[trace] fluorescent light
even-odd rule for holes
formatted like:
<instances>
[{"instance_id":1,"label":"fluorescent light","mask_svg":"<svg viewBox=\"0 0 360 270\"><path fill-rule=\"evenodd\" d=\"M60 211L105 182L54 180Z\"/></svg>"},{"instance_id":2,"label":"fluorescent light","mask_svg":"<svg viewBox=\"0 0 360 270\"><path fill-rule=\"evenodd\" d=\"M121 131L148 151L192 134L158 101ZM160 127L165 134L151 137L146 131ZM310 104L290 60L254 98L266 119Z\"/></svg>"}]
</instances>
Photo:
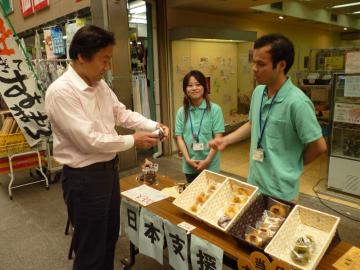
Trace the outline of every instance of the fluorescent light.
<instances>
[{"instance_id":1,"label":"fluorescent light","mask_svg":"<svg viewBox=\"0 0 360 270\"><path fill-rule=\"evenodd\" d=\"M360 14L360 11L355 11L357 12L350 13L353 14Z\"/></svg>"},{"instance_id":2,"label":"fluorescent light","mask_svg":"<svg viewBox=\"0 0 360 270\"><path fill-rule=\"evenodd\" d=\"M129 13L132 14L136 14L145 13L146 11L146 6L144 5L140 6L134 8L130 8Z\"/></svg>"},{"instance_id":3,"label":"fluorescent light","mask_svg":"<svg viewBox=\"0 0 360 270\"><path fill-rule=\"evenodd\" d=\"M285 19L283 18L285 17L280 15L278 18L281 20Z\"/></svg>"},{"instance_id":4,"label":"fluorescent light","mask_svg":"<svg viewBox=\"0 0 360 270\"><path fill-rule=\"evenodd\" d=\"M331 8L335 9L337 8L341 8L353 6L360 5L360 2L356 2L352 3L344 4L332 6Z\"/></svg>"},{"instance_id":5,"label":"fluorescent light","mask_svg":"<svg viewBox=\"0 0 360 270\"><path fill-rule=\"evenodd\" d=\"M146 19L132 18L131 19L129 22L130 23L136 23L143 24L147 24L147 20Z\"/></svg>"}]
</instances>

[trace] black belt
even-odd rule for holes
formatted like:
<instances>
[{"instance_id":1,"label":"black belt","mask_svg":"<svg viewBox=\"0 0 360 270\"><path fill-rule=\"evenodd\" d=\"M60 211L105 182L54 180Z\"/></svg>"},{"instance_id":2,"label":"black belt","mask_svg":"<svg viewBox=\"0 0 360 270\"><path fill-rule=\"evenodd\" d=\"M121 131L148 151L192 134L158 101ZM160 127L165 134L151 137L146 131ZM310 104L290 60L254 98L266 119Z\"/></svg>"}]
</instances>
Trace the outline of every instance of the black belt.
<instances>
[{"instance_id":1,"label":"black belt","mask_svg":"<svg viewBox=\"0 0 360 270\"><path fill-rule=\"evenodd\" d=\"M96 170L113 169L117 169L118 167L119 160L117 154L116 157L113 159L109 161L100 162L94 163L84 167L77 168L73 168L66 165L64 165L65 170L66 169L73 170L80 170L78 171L84 170L82 171L91 170Z\"/></svg>"}]
</instances>

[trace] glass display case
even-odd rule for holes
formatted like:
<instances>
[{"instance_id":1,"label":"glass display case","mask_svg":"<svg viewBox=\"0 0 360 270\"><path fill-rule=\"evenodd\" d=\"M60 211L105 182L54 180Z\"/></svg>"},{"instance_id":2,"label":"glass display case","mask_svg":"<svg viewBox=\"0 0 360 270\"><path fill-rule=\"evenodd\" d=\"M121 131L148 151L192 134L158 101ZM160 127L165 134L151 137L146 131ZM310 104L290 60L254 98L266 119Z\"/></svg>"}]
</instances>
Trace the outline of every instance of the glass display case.
<instances>
[{"instance_id":1,"label":"glass display case","mask_svg":"<svg viewBox=\"0 0 360 270\"><path fill-rule=\"evenodd\" d=\"M328 187L343 191L344 192L356 195L360 195L360 73L358 74L333 74L331 106L331 130L329 156L328 183Z\"/></svg>"}]
</instances>

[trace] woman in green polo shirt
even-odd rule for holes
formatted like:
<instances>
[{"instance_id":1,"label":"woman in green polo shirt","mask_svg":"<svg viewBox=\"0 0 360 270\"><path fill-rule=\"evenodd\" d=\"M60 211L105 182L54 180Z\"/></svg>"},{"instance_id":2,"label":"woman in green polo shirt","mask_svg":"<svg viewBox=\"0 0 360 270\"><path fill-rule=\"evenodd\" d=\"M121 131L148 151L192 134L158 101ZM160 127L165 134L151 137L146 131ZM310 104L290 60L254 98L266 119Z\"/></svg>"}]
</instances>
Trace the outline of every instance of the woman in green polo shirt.
<instances>
[{"instance_id":1,"label":"woman in green polo shirt","mask_svg":"<svg viewBox=\"0 0 360 270\"><path fill-rule=\"evenodd\" d=\"M200 71L194 70L186 74L183 80L183 90L184 94L183 105L177 112L175 133L177 140L178 146L183 155L183 163L182 168L188 182L192 181L199 175L202 170L206 169L217 172L220 170L220 152L208 147L208 142L214 138L221 137L224 130L224 121L222 111L220 106L210 101L208 88L205 76Z\"/></svg>"}]
</instances>

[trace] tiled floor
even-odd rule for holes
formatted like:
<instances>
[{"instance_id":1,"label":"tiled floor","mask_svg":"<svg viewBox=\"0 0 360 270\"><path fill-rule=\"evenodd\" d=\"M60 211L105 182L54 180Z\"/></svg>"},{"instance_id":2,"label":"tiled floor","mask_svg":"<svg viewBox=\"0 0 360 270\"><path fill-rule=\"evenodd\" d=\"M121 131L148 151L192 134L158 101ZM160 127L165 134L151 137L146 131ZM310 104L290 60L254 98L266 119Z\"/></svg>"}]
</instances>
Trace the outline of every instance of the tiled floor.
<instances>
[{"instance_id":1,"label":"tiled floor","mask_svg":"<svg viewBox=\"0 0 360 270\"><path fill-rule=\"evenodd\" d=\"M248 174L249 166L249 158L250 140L249 140L232 145L228 146L222 153L221 160L221 170L227 172L247 178ZM304 167L304 171L301 177L300 188L300 192L312 196L316 196L313 190L313 188L321 179L326 181L327 177L328 163L328 156L326 152L317 159ZM322 198L353 207L360 209L360 204L350 202L332 197L324 195L320 195Z\"/></svg>"}]
</instances>

